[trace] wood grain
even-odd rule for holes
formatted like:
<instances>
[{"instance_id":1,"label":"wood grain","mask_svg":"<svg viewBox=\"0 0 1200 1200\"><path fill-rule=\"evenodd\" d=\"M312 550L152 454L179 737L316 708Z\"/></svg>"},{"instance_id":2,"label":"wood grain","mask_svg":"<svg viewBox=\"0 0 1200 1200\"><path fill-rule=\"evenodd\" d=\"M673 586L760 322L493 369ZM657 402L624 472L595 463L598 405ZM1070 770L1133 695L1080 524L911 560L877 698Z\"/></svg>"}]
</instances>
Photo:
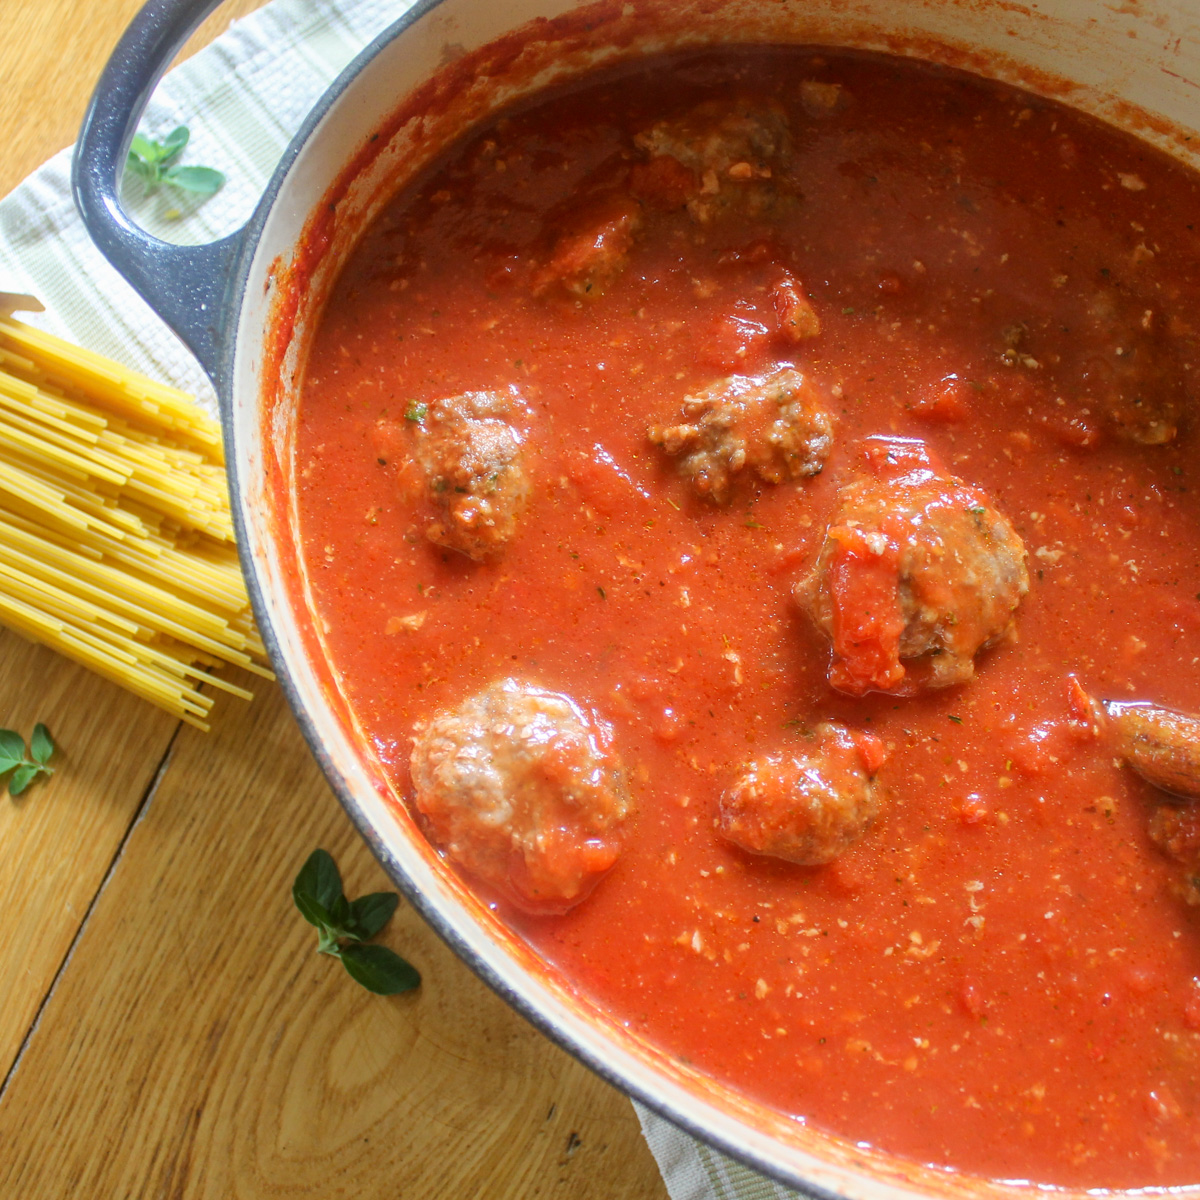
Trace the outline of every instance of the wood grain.
<instances>
[{"instance_id":1,"label":"wood grain","mask_svg":"<svg viewBox=\"0 0 1200 1200\"><path fill-rule=\"evenodd\" d=\"M142 4L142 0L3 0L5 35L0 44L0 129L4 136L0 158L0 196L8 193L47 158L75 141L95 82L119 37ZM227 0L190 38L180 57L186 57L224 31L231 21L258 8L264 0Z\"/></svg>"},{"instance_id":2,"label":"wood grain","mask_svg":"<svg viewBox=\"0 0 1200 1200\"><path fill-rule=\"evenodd\" d=\"M25 1036L91 902L105 876L175 731L176 721L45 649L36 647L7 632L0 632L0 727L15 729L28 739L36 721L44 721L63 749L55 758L53 782L38 782L15 801L0 790L0 963L0 1081L7 1075Z\"/></svg>"},{"instance_id":3,"label":"wood grain","mask_svg":"<svg viewBox=\"0 0 1200 1200\"><path fill-rule=\"evenodd\" d=\"M0 959L7 967L0 974L0 1078L2 1082L141 801L176 728L173 720L47 651L0 630L0 725L29 734L35 721L44 720L68 753L59 758L52 799L44 803L39 786L17 803L0 798ZM74 140L95 81L114 43L139 6L139 0L3 0L7 34L0 44L0 194L6 193L43 161ZM192 53L226 27L229 20L257 8L262 0L232 0L204 23L182 53Z\"/></svg>"},{"instance_id":4,"label":"wood grain","mask_svg":"<svg viewBox=\"0 0 1200 1200\"><path fill-rule=\"evenodd\" d=\"M0 1105L0 1196L364 1197L660 1197L665 1194L628 1101L546 1041L483 987L409 908L402 908L382 939L419 966L425 981L420 993L382 1000L351 984L336 961L314 954L315 934L294 912L288 891L292 877L314 845L324 845L340 861L350 894L387 887L386 879L355 834L312 763L276 689L270 688L248 709L223 705L211 736L181 730L151 805L132 832Z\"/></svg>"}]
</instances>

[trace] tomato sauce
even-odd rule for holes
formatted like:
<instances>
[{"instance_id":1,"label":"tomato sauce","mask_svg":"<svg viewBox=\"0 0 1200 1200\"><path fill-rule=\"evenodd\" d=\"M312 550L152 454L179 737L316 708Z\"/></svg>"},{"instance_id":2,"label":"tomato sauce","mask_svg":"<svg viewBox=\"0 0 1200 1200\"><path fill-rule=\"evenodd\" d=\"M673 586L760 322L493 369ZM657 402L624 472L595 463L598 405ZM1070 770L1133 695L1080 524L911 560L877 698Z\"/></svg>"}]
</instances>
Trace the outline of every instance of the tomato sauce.
<instances>
[{"instance_id":1,"label":"tomato sauce","mask_svg":"<svg viewBox=\"0 0 1200 1200\"><path fill-rule=\"evenodd\" d=\"M993 83L907 61L824 51L758 49L679 57L593 78L510 112L455 146L389 205L346 265L309 350L295 453L306 563L338 683L403 795L415 723L508 675L569 694L611 721L636 808L622 856L589 898L564 916L532 917L495 899L500 912L546 959L629 1028L797 1119L902 1157L990 1177L1108 1188L1200 1183L1200 928L1167 887L1174 868L1146 837L1156 792L1080 731L1069 678L1094 696L1200 709L1200 540L1196 432L1183 407L1196 379L1200 189L1196 177L1140 143L1056 105ZM829 686L830 645L796 604L791 589L815 561L841 487L860 471L865 437L919 438L948 472L986 493L1024 540L1030 581L1011 639L981 653L969 683L910 696L840 694ZM828 866L804 867L740 852L713 831L718 800L741 765L828 719L874 733L886 746L883 813L856 846ZM833 449L820 475L776 484L744 478L726 506L699 498L646 428L677 419L681 399L726 376L792 364L821 390L834 421ZM497 560L477 563L424 537L429 514L409 486L412 422L438 396L516 387L532 491L517 534ZM648 179L632 137L659 118L731 94L781 103L791 125L794 191L787 204L698 222L668 171ZM596 289L553 286L583 214L596 211L627 262ZM1095 398L1113 378L1144 388L1154 412L1104 410ZM637 203L610 211L580 202L600 185ZM781 333L781 308L805 336Z\"/></svg>"}]
</instances>

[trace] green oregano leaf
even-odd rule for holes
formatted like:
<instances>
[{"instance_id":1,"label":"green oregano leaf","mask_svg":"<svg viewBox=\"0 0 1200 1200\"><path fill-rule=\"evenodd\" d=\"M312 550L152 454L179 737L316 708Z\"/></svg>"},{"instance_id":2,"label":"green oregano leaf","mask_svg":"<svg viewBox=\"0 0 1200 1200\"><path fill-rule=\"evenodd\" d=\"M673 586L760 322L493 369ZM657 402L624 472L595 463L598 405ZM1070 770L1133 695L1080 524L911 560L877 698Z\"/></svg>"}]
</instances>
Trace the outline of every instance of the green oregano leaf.
<instances>
[{"instance_id":1,"label":"green oregano leaf","mask_svg":"<svg viewBox=\"0 0 1200 1200\"><path fill-rule=\"evenodd\" d=\"M333 858L324 849L317 849L310 856L297 876L293 886L293 898L301 894L315 901L325 912L327 921L331 918L333 906L340 897L344 899L341 877Z\"/></svg>"},{"instance_id":2,"label":"green oregano leaf","mask_svg":"<svg viewBox=\"0 0 1200 1200\"><path fill-rule=\"evenodd\" d=\"M299 890L293 887L293 899L297 908L308 922L319 929L332 926L332 920L328 910L315 899L310 893Z\"/></svg>"},{"instance_id":3,"label":"green oregano leaf","mask_svg":"<svg viewBox=\"0 0 1200 1200\"><path fill-rule=\"evenodd\" d=\"M202 166L171 166L162 173L163 182L189 192L207 196L214 194L223 186L226 180L222 173L214 169Z\"/></svg>"},{"instance_id":4,"label":"green oregano leaf","mask_svg":"<svg viewBox=\"0 0 1200 1200\"><path fill-rule=\"evenodd\" d=\"M15 765L23 761L25 757L25 743L23 738L15 732L7 729L0 729L0 757L10 761Z\"/></svg>"},{"instance_id":5,"label":"green oregano leaf","mask_svg":"<svg viewBox=\"0 0 1200 1200\"><path fill-rule=\"evenodd\" d=\"M351 911L349 903L344 894L339 894L329 908L332 927L342 936L354 936L349 930Z\"/></svg>"},{"instance_id":6,"label":"green oregano leaf","mask_svg":"<svg viewBox=\"0 0 1200 1200\"><path fill-rule=\"evenodd\" d=\"M22 794L37 777L53 775L53 768L47 765L55 749L54 742L45 725L39 722L35 727L31 742L31 748L27 750L24 739L14 731L0 728L0 776L11 773L8 782L9 795L16 797Z\"/></svg>"},{"instance_id":7,"label":"green oregano leaf","mask_svg":"<svg viewBox=\"0 0 1200 1200\"><path fill-rule=\"evenodd\" d=\"M159 154L159 162L165 167L176 161L188 144L190 133L186 126L180 125L170 132L161 143L156 143Z\"/></svg>"},{"instance_id":8,"label":"green oregano leaf","mask_svg":"<svg viewBox=\"0 0 1200 1200\"><path fill-rule=\"evenodd\" d=\"M222 173L210 167L195 165L180 165L178 161L189 143L190 135L187 126L179 125L160 142L139 133L133 137L126 163L127 170L142 181L147 191L152 192L163 184L194 195L205 197L212 195L227 182Z\"/></svg>"},{"instance_id":9,"label":"green oregano leaf","mask_svg":"<svg viewBox=\"0 0 1200 1200\"><path fill-rule=\"evenodd\" d=\"M348 974L369 991L382 995L392 995L412 990L420 985L421 979L419 972L407 961L385 946L352 943L342 948L341 959Z\"/></svg>"},{"instance_id":10,"label":"green oregano leaf","mask_svg":"<svg viewBox=\"0 0 1200 1200\"><path fill-rule=\"evenodd\" d=\"M55 744L46 726L40 722L35 725L30 742L30 748L33 759L41 765L45 767L55 750Z\"/></svg>"},{"instance_id":11,"label":"green oregano leaf","mask_svg":"<svg viewBox=\"0 0 1200 1200\"><path fill-rule=\"evenodd\" d=\"M366 940L379 933L391 918L399 903L399 896L395 893L379 892L360 897L351 904L351 926L359 940Z\"/></svg>"},{"instance_id":12,"label":"green oregano leaf","mask_svg":"<svg viewBox=\"0 0 1200 1200\"><path fill-rule=\"evenodd\" d=\"M133 161L130 165L136 170L142 170L158 162L160 145L140 134L135 134L131 144L130 151Z\"/></svg>"},{"instance_id":13,"label":"green oregano leaf","mask_svg":"<svg viewBox=\"0 0 1200 1200\"><path fill-rule=\"evenodd\" d=\"M10 777L8 785L9 794L15 797L21 795L39 773L40 768L33 764L22 764L15 769Z\"/></svg>"},{"instance_id":14,"label":"green oregano leaf","mask_svg":"<svg viewBox=\"0 0 1200 1200\"><path fill-rule=\"evenodd\" d=\"M344 894L340 873L331 855L319 848L312 853L296 877L292 890L293 900L301 915L318 930L318 952L340 958L351 977L372 992L388 995L412 989L420 985L420 975L413 966L387 947L362 944L383 929L400 903L396 893L372 893L350 902Z\"/></svg>"}]
</instances>

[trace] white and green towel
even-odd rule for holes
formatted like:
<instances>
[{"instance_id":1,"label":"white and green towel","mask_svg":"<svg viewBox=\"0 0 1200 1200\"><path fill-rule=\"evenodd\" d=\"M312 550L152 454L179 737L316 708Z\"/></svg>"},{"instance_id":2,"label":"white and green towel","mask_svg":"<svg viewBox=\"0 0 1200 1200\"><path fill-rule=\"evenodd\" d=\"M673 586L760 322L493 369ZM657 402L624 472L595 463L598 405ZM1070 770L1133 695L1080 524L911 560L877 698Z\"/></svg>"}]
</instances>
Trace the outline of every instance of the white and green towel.
<instances>
[{"instance_id":1,"label":"white and green towel","mask_svg":"<svg viewBox=\"0 0 1200 1200\"><path fill-rule=\"evenodd\" d=\"M217 168L228 177L225 188L201 204L182 205L161 191L152 197L130 196L130 206L146 229L165 240L196 245L231 233L248 218L294 131L331 81L370 40L411 6L411 0L277 0L232 27L216 42L170 73L158 88L142 124L143 131L160 138L181 123L192 131L185 161ZM82 345L192 392L215 414L215 396L196 361L92 245L75 210L70 191L70 149L54 157L0 203L0 290L33 293L46 304L47 313L24 318ZM672 1200L784 1200L797 1195L702 1145L640 1105L634 1105Z\"/></svg>"},{"instance_id":2,"label":"white and green towel","mask_svg":"<svg viewBox=\"0 0 1200 1200\"><path fill-rule=\"evenodd\" d=\"M750 1169L684 1133L667 1120L635 1101L634 1106L646 1140L657 1162L671 1200L792 1200L803 1195Z\"/></svg>"},{"instance_id":3,"label":"white and green towel","mask_svg":"<svg viewBox=\"0 0 1200 1200\"><path fill-rule=\"evenodd\" d=\"M141 129L160 139L179 124L188 125L192 136L183 161L221 169L228 181L220 193L198 205L184 203L179 214L168 188L148 198L130 195L130 209L150 232L168 241L201 244L233 232L248 218L296 129L333 79L368 42L411 6L410 0L277 0L232 27L216 42L170 73L157 88ZM199 365L91 244L70 194L71 149L58 154L0 203L0 290L29 292L39 297L49 310L35 322L75 342L193 392L215 412L215 399Z\"/></svg>"}]
</instances>

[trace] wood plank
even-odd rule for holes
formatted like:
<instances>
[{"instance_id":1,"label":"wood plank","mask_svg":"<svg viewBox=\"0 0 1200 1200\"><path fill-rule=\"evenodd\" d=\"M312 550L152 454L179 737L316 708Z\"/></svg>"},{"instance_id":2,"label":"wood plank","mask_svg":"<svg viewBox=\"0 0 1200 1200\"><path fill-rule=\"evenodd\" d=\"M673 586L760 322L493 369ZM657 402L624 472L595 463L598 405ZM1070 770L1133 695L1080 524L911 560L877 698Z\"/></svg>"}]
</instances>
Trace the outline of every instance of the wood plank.
<instances>
[{"instance_id":1,"label":"wood plank","mask_svg":"<svg viewBox=\"0 0 1200 1200\"><path fill-rule=\"evenodd\" d=\"M54 153L75 142L93 87L121 33L142 5L143 0L3 0L6 36L0 39L0 133L0 196L5 195ZM264 0L228 0L195 33L180 57L186 57L226 29L230 21L259 8Z\"/></svg>"},{"instance_id":2,"label":"wood plank","mask_svg":"<svg viewBox=\"0 0 1200 1200\"><path fill-rule=\"evenodd\" d=\"M178 723L174 719L43 648L33 646L12 633L0 632L0 727L15 729L27 739L37 721L45 722L61 748L52 780L36 783L17 800L0 791L0 963L0 1081L8 1074L28 1029L139 806Z\"/></svg>"},{"instance_id":3,"label":"wood plank","mask_svg":"<svg viewBox=\"0 0 1200 1200\"><path fill-rule=\"evenodd\" d=\"M253 1199L266 1196L455 1197L661 1200L665 1193L628 1101L544 1039L480 984L406 905L381 939L415 962L426 980L420 993L386 999L365 993L331 959L314 954L315 934L292 908L290 881L313 847L324 846L339 859L350 895L389 886L310 759L277 689L267 686L253 705L223 704L211 736L182 729L151 805L130 834L118 868L101 895L0 1105L0 1196L153 1196Z\"/></svg>"},{"instance_id":4,"label":"wood plank","mask_svg":"<svg viewBox=\"0 0 1200 1200\"><path fill-rule=\"evenodd\" d=\"M18 803L0 797L0 955L7 968L0 974L0 1081L6 1076L27 1030L130 823L176 728L174 720L60 658L11 634L0 632L0 725L28 734L37 720L44 720L65 749L52 788L36 788ZM0 194L6 193L43 161L74 140L95 80L120 32L141 4L136 0L5 0L7 37L0 41ZM232 0L204 24L184 50L190 54L225 28L230 20L259 6L262 0ZM63 37L66 29L87 34Z\"/></svg>"}]
</instances>

